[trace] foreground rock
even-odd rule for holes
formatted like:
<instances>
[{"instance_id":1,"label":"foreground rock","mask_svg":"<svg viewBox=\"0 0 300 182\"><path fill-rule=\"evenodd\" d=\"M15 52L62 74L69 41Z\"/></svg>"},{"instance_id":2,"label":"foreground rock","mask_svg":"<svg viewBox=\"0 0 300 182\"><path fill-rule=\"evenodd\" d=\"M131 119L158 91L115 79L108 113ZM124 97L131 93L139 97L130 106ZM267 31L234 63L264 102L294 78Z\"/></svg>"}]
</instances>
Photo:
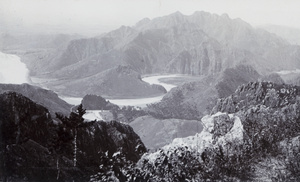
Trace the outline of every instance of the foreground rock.
<instances>
[{"instance_id":1,"label":"foreground rock","mask_svg":"<svg viewBox=\"0 0 300 182\"><path fill-rule=\"evenodd\" d=\"M66 132L68 130L60 130L60 125L54 124L50 114L48 110L42 106L21 95L14 92L8 92L0 94L0 120L1 138L0 142L1 166L4 170L1 176L2 179L10 181L85 181L89 180L89 175L95 173L103 162L103 157L111 158L116 152L120 152L125 159L129 161L136 162L146 150L142 142L130 126L119 123L115 121L109 122L97 122L87 125L87 127L77 129L77 164L74 168L73 161L73 146L72 142L74 138L73 134Z\"/></svg>"},{"instance_id":2,"label":"foreground rock","mask_svg":"<svg viewBox=\"0 0 300 182\"><path fill-rule=\"evenodd\" d=\"M300 90L299 86L272 83L273 82L250 82L239 87L234 93L227 97L219 99L211 114L202 118L203 130L202 132L190 137L174 139L172 143L163 147L156 152L145 154L142 158L139 163L142 178L156 180L162 178L175 181L192 181L198 179L206 181L299 181L300 165L299 149L300 113Z\"/></svg>"}]
</instances>

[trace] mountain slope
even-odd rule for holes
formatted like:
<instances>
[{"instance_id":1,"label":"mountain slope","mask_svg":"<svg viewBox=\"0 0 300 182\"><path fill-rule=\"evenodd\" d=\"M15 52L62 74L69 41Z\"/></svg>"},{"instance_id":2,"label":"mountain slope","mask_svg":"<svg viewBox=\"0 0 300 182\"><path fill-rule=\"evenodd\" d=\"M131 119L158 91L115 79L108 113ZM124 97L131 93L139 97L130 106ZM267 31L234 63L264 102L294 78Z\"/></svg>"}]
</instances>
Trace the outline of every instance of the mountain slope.
<instances>
[{"instance_id":1,"label":"mountain slope","mask_svg":"<svg viewBox=\"0 0 300 182\"><path fill-rule=\"evenodd\" d=\"M225 70L243 64L251 65L258 73L263 75L283 69L289 69L300 68L300 47L291 44L277 36L261 29L256 29L240 19L231 19L226 15L221 16L204 12L196 12L188 17L177 12L167 16L156 18L151 20L145 19L139 22L135 26L129 27L123 26L118 29L94 38L72 40L63 48L59 50L59 54L47 55L41 57L38 65L45 65L39 70L45 70L39 72L38 76L49 78L49 77L72 82L73 79L82 79L89 81L96 77L100 78L99 73L120 65L129 66L140 74L159 73L176 73L196 75L212 75L217 74ZM65 84L62 81L60 85Z\"/></svg>"},{"instance_id":2,"label":"mountain slope","mask_svg":"<svg viewBox=\"0 0 300 182\"><path fill-rule=\"evenodd\" d=\"M258 27L267 31L275 34L283 38L288 41L292 44L296 44L299 45L300 43L300 29L291 27L282 26L278 25L272 25L270 24L266 25L262 25Z\"/></svg>"},{"instance_id":3,"label":"mountain slope","mask_svg":"<svg viewBox=\"0 0 300 182\"><path fill-rule=\"evenodd\" d=\"M67 115L71 112L70 111L71 105L60 99L57 94L56 94L52 91L43 89L39 87L26 84L16 85L18 84L0 84L0 93L11 91L22 94L23 95L29 98L35 102L49 109L50 113L53 117L55 117L55 113L58 112Z\"/></svg>"},{"instance_id":4,"label":"mountain slope","mask_svg":"<svg viewBox=\"0 0 300 182\"><path fill-rule=\"evenodd\" d=\"M131 97L149 97L161 95L167 92L162 86L156 85L151 85L141 80L141 76L129 66L119 66L99 73L91 76L80 79L76 79L60 81L57 83L52 83L49 87L55 90L63 95L78 96L84 96L88 94L93 94L100 95L104 97L126 98Z\"/></svg>"},{"instance_id":5,"label":"mountain slope","mask_svg":"<svg viewBox=\"0 0 300 182\"><path fill-rule=\"evenodd\" d=\"M260 29L255 29L245 22L239 19L231 19L226 15L221 16L204 12L196 12L192 15L186 16L176 11L176 13L166 16L139 22L134 27L122 27L97 38L76 40L72 41L63 55L59 62L70 65L79 64L82 66L72 66L73 70L69 69L71 73L75 73L77 69L94 61L98 62L104 65L113 64L128 64L135 68L135 70L141 73L159 73L164 72L194 74L210 74L222 71L237 64L246 62L252 65L255 69L260 68L261 72L269 71L267 67L273 64L277 65L277 61L270 58L268 52L286 47L291 47L288 43L279 37ZM90 72L96 72L96 68ZM57 75L63 74L58 71Z\"/></svg>"},{"instance_id":6,"label":"mountain slope","mask_svg":"<svg viewBox=\"0 0 300 182\"><path fill-rule=\"evenodd\" d=\"M217 75L204 77L201 81L187 83L177 87L173 89L164 96L161 102L152 104L148 106L149 113L155 117L161 118L196 119L200 119L205 115L210 113L211 108L215 105L216 100L219 98L226 97L234 92L237 87L242 84L247 83L251 81L256 81L260 76L251 66L247 65L240 65L233 68L229 68L222 72Z\"/></svg>"}]
</instances>

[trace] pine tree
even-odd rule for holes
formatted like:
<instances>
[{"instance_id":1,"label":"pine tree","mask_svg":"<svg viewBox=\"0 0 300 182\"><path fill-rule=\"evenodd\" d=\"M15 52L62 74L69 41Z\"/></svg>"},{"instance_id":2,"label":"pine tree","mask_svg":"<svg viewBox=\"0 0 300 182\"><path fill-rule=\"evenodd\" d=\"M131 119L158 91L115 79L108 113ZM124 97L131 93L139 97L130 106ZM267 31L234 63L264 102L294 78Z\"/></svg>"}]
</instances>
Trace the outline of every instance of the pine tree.
<instances>
[{"instance_id":1,"label":"pine tree","mask_svg":"<svg viewBox=\"0 0 300 182\"><path fill-rule=\"evenodd\" d=\"M78 151L77 144L77 137L78 129L84 127L86 127L94 123L95 121L87 123L85 122L84 121L83 115L87 112L86 111L83 107L81 103L76 110L75 112L71 112L69 117L64 116L60 114L56 113L56 116L62 123L63 128L71 133L73 137L73 145L74 149L73 158L73 166L76 167L77 165L77 149Z\"/></svg>"}]
</instances>

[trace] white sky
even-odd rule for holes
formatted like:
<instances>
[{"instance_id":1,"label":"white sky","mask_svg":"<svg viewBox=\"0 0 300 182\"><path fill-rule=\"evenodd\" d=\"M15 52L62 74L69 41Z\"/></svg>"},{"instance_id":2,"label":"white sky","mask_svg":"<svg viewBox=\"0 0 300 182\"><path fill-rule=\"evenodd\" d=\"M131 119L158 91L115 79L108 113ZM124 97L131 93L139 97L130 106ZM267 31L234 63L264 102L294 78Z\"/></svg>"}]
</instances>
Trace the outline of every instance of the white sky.
<instances>
[{"instance_id":1,"label":"white sky","mask_svg":"<svg viewBox=\"0 0 300 182\"><path fill-rule=\"evenodd\" d=\"M138 21L146 17L151 19L157 17L170 14L176 11L179 11L187 16L197 11L204 11L219 14L227 13L232 18L240 18L253 25L270 24L274 24L300 28L300 0L0 0L0 32L37 32L52 33L56 32L61 33L75 33L87 35L95 35L115 29L123 25L132 26Z\"/></svg>"}]
</instances>

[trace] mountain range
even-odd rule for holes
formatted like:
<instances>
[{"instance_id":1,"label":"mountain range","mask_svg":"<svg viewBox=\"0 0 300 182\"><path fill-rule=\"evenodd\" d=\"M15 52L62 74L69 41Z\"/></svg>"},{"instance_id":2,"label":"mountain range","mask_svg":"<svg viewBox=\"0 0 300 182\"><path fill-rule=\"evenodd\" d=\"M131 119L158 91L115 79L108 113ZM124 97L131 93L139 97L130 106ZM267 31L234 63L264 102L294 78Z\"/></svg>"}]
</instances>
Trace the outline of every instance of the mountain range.
<instances>
[{"instance_id":1,"label":"mountain range","mask_svg":"<svg viewBox=\"0 0 300 182\"><path fill-rule=\"evenodd\" d=\"M34 38L2 36L7 44L0 47L3 52L17 54L27 66L34 79L47 80L42 84L54 91L27 84L0 84L0 167L5 170L0 176L5 181L192 181L200 180L207 181L299 181L300 167L299 147L300 119L300 86L288 85L287 83L299 84L300 47L292 44L280 37L261 29L256 29L240 19L230 19L225 13L221 16L204 12L197 12L188 16L177 12L170 15L153 19L143 19L134 26L130 27L123 26L118 29L93 38L72 37L66 35ZM162 74L164 73L197 75L197 81L185 83L167 92L162 86L147 84L141 79L143 74ZM124 107L120 108L102 98L131 98L156 96L165 94L160 102L151 104L144 108ZM81 106L91 109L111 109L113 118L120 121L87 121L82 117L85 111ZM74 107L59 98L57 94L85 97L78 107ZM157 151L147 151L146 147Z\"/></svg>"},{"instance_id":2,"label":"mountain range","mask_svg":"<svg viewBox=\"0 0 300 182\"><path fill-rule=\"evenodd\" d=\"M284 69L288 70L291 69L300 68L300 47L292 44L280 37L274 34L261 29L257 29L240 19L231 19L225 14L220 16L201 11L188 16L184 15L179 12L150 20L146 18L140 21L131 27L123 26L118 29L112 31L93 38L83 38L70 40L66 38L63 45L46 53L28 53L22 55L21 57L33 74L39 77L57 79L59 85L70 84L79 80L95 85L106 75L107 70L121 66L129 66L135 71L140 74L167 73L175 73L195 75L214 75L232 67L242 64L246 64L252 66L258 73L263 75ZM64 90L64 87L53 86L49 81L49 87L56 91ZM81 91L80 86L72 87L75 96ZM95 92L95 89L88 87L90 92Z\"/></svg>"}]
</instances>

